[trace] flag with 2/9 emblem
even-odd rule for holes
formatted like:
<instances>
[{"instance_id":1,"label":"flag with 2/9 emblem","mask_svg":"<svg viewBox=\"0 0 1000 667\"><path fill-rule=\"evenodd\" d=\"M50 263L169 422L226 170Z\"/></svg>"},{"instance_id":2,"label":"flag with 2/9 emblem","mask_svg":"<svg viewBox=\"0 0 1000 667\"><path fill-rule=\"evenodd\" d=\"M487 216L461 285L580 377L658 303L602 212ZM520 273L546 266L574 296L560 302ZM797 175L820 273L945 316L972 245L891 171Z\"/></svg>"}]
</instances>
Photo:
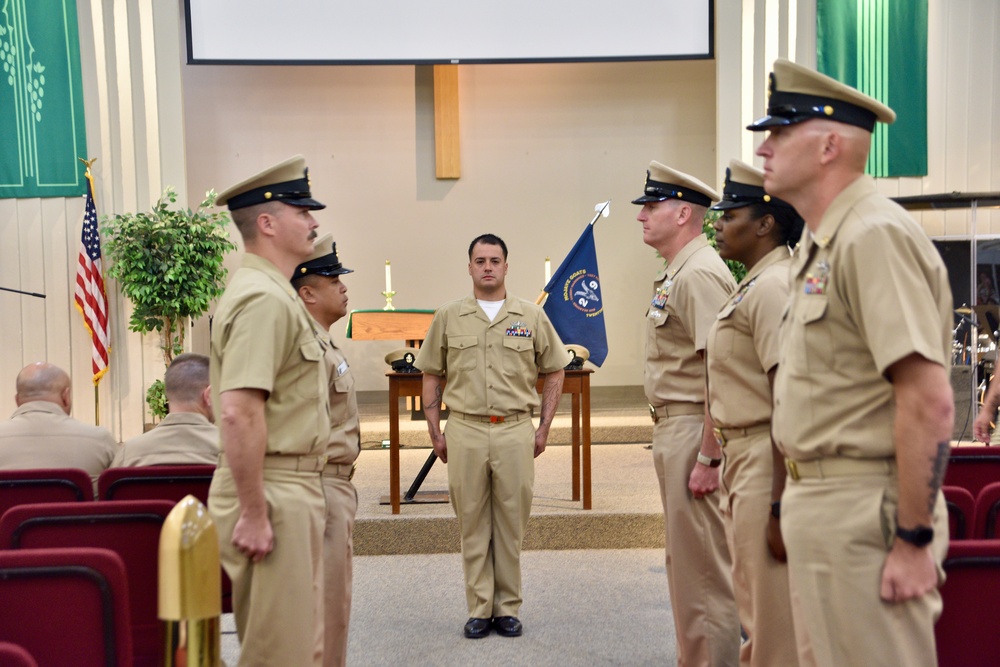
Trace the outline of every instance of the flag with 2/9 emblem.
<instances>
[{"instance_id":1,"label":"flag with 2/9 emblem","mask_svg":"<svg viewBox=\"0 0 1000 667\"><path fill-rule=\"evenodd\" d=\"M600 367L606 358L608 350L602 294L595 245L593 224L589 224L543 290L549 295L543 308L564 343L581 345L589 349L589 361Z\"/></svg>"},{"instance_id":2,"label":"flag with 2/9 emblem","mask_svg":"<svg viewBox=\"0 0 1000 667\"><path fill-rule=\"evenodd\" d=\"M109 340L107 299L102 271L101 245L98 227L96 208L94 203L92 179L88 168L87 177L87 189L78 262L75 295L75 303L92 338L92 365L94 386L98 384L108 368L110 347Z\"/></svg>"}]
</instances>

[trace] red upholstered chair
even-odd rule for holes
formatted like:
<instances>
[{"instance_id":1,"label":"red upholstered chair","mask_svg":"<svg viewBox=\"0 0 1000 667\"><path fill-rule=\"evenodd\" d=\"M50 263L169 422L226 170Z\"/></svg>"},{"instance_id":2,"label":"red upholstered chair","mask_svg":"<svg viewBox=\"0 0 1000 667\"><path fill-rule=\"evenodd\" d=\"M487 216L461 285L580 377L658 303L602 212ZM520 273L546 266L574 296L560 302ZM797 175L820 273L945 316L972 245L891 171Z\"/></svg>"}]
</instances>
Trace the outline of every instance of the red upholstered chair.
<instances>
[{"instance_id":1,"label":"red upholstered chair","mask_svg":"<svg viewBox=\"0 0 1000 667\"><path fill-rule=\"evenodd\" d=\"M208 465L188 465L186 466L151 466L112 468L103 472L98 481L98 497L102 500L125 500L164 499L178 502L190 493L208 506L208 492L216 466ZM223 570L222 577L222 613L232 613L231 582Z\"/></svg>"},{"instance_id":2,"label":"red upholstered chair","mask_svg":"<svg viewBox=\"0 0 1000 667\"><path fill-rule=\"evenodd\" d=\"M994 482L985 486L976 497L976 504L975 539L995 539L1000 538L1000 530L998 530L998 515L1000 515L1000 482Z\"/></svg>"},{"instance_id":3,"label":"red upholstered chair","mask_svg":"<svg viewBox=\"0 0 1000 667\"><path fill-rule=\"evenodd\" d=\"M38 667L38 664L28 651L19 645L0 641L0 665L7 667Z\"/></svg>"},{"instance_id":4,"label":"red upholstered chair","mask_svg":"<svg viewBox=\"0 0 1000 667\"><path fill-rule=\"evenodd\" d=\"M942 491L946 502L949 518L949 535L951 540L961 540L973 538L973 531L976 525L975 512L975 499L969 491L961 487L943 486Z\"/></svg>"},{"instance_id":5,"label":"red upholstered chair","mask_svg":"<svg viewBox=\"0 0 1000 667\"><path fill-rule=\"evenodd\" d=\"M155 500L151 501L116 501L81 503L55 503L17 506L8 511L0 520L0 547L7 549L26 549L69 547L92 547L112 550L120 556L125 565L129 589L134 665L154 667L162 662L163 640L162 624L157 615L158 587L158 547L162 524L175 504L169 501Z\"/></svg>"},{"instance_id":6,"label":"red upholstered chair","mask_svg":"<svg viewBox=\"0 0 1000 667\"><path fill-rule=\"evenodd\" d=\"M178 502L189 494L194 496L207 506L209 488L215 469L213 465L189 465L185 466L155 466L112 468L103 472L98 481L98 497L102 500L129 500L162 499Z\"/></svg>"},{"instance_id":7,"label":"red upholstered chair","mask_svg":"<svg viewBox=\"0 0 1000 667\"><path fill-rule=\"evenodd\" d=\"M993 613L996 602L1000 597L1000 540L964 540L951 542L944 566L947 578L941 589L943 601L943 612L935 627L939 667L994 667L1000 654L1000 614Z\"/></svg>"},{"instance_id":8,"label":"red upholstered chair","mask_svg":"<svg viewBox=\"0 0 1000 667\"><path fill-rule=\"evenodd\" d=\"M969 490L975 498L983 487L992 482L1000 481L1000 455L993 452L1000 450L1000 447L952 447L950 459L943 482L944 485L961 487ZM964 452L971 449L980 450L990 450L990 453Z\"/></svg>"},{"instance_id":9,"label":"red upholstered chair","mask_svg":"<svg viewBox=\"0 0 1000 667\"><path fill-rule=\"evenodd\" d=\"M129 616L128 589L124 564L118 555L108 550L80 548L76 549L44 549L0 551L0 640L22 646L41 667L130 667L133 663Z\"/></svg>"},{"instance_id":10,"label":"red upholstered chair","mask_svg":"<svg viewBox=\"0 0 1000 667\"><path fill-rule=\"evenodd\" d=\"M87 501L94 500L93 484L89 474L81 469L66 468L60 469L6 470L0 471L0 517L9 508L17 505L31 503Z\"/></svg>"}]
</instances>

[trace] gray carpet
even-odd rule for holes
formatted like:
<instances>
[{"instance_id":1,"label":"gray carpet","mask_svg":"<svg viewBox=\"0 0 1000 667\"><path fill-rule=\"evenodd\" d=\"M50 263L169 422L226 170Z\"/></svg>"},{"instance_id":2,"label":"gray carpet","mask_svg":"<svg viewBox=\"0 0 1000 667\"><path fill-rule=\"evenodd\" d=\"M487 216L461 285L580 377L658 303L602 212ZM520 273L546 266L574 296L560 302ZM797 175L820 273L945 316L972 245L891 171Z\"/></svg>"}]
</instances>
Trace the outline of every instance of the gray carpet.
<instances>
[{"instance_id":1,"label":"gray carpet","mask_svg":"<svg viewBox=\"0 0 1000 667\"><path fill-rule=\"evenodd\" d=\"M675 665L676 643L671 619L662 549L530 551L523 553L524 603L520 614L526 630L521 638L504 638L494 634L482 640L466 640L461 633L466 616L460 556L456 554L357 557L355 561L354 600L349 643L348 664L353 667L397 665L456 667L526 665L542 667ZM223 655L229 665L235 665L238 651L235 633L223 636Z\"/></svg>"}]
</instances>

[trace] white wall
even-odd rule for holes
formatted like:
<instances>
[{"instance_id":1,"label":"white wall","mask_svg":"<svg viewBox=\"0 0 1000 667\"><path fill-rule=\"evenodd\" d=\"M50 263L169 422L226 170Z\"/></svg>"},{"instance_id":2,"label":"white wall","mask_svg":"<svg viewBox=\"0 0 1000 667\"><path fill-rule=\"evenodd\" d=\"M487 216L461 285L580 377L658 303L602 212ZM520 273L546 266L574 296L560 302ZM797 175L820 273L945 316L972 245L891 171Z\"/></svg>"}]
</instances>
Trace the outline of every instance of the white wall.
<instances>
[{"instance_id":1,"label":"white wall","mask_svg":"<svg viewBox=\"0 0 1000 667\"><path fill-rule=\"evenodd\" d=\"M710 61L532 65L461 65L459 76L462 177L456 181L434 180L433 111L428 69L409 66L305 67L194 66L183 69L190 193L222 188L293 153L306 154L315 195L330 207L316 214L324 230L333 232L344 264L357 271L346 277L352 309L381 308L385 259L391 259L397 308L432 308L471 291L466 252L472 237L489 230L504 238L510 250L508 287L514 293L533 300L542 288L544 258L550 256L555 268L594 214L594 204L612 198L612 214L595 228L609 334L609 357L593 379L595 385L640 385L643 317L653 276L662 262L643 243L631 199L641 194L647 164L654 157L714 183L714 64ZM386 389L384 353L402 344L348 341L345 350L359 376L361 390Z\"/></svg>"}]
</instances>

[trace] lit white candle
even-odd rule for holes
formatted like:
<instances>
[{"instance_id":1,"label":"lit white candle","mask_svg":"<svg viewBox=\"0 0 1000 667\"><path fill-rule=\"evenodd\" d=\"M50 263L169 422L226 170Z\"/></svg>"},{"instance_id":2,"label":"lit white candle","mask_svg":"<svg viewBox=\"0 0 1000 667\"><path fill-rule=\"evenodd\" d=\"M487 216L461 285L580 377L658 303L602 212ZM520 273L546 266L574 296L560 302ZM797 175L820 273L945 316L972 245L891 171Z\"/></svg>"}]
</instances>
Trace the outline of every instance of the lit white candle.
<instances>
[{"instance_id":1,"label":"lit white candle","mask_svg":"<svg viewBox=\"0 0 1000 667\"><path fill-rule=\"evenodd\" d=\"M385 266L385 276L386 292L392 292L391 279L391 272L390 261L386 259Z\"/></svg>"},{"instance_id":2,"label":"lit white candle","mask_svg":"<svg viewBox=\"0 0 1000 667\"><path fill-rule=\"evenodd\" d=\"M551 265L550 258L546 256L545 263L545 282L547 285L551 278Z\"/></svg>"}]
</instances>

